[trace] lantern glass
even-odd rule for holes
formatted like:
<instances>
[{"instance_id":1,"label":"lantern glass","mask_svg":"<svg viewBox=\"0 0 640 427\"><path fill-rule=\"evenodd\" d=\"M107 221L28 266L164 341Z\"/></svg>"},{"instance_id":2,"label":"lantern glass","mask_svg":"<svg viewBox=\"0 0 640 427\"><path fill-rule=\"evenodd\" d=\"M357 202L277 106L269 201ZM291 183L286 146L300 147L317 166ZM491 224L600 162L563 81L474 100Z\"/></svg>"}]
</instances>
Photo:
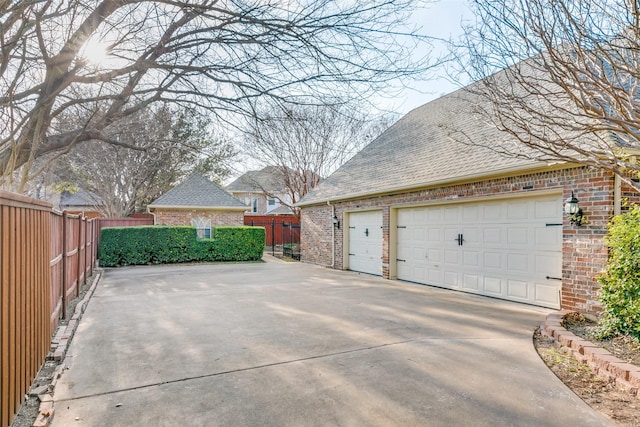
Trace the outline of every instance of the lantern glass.
<instances>
[{"instance_id":1,"label":"lantern glass","mask_svg":"<svg viewBox=\"0 0 640 427\"><path fill-rule=\"evenodd\" d=\"M575 198L574 194L572 191L571 197L566 200L565 203L564 209L566 214L572 215L577 213L579 210L579 206L577 198Z\"/></svg>"}]
</instances>

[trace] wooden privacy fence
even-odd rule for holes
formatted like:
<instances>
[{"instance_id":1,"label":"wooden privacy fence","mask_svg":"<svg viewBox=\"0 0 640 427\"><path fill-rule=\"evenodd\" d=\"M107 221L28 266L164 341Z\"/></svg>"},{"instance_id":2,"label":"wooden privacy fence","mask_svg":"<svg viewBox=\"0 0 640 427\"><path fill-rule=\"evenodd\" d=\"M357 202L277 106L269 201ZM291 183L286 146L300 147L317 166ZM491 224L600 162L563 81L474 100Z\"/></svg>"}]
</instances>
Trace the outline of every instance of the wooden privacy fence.
<instances>
[{"instance_id":1,"label":"wooden privacy fence","mask_svg":"<svg viewBox=\"0 0 640 427\"><path fill-rule=\"evenodd\" d=\"M266 240L265 242L266 246L279 245L283 245L283 224L288 224L299 225L298 221L295 216L289 215L278 216L260 215L244 215L244 225L253 226L263 226L266 231Z\"/></svg>"},{"instance_id":2,"label":"wooden privacy fence","mask_svg":"<svg viewBox=\"0 0 640 427\"><path fill-rule=\"evenodd\" d=\"M5 427L11 422L49 350L51 337L57 326L59 318L66 316L66 307L72 297L79 295L81 284L86 282L96 264L98 221L86 219L80 216L54 212L50 204L0 190L0 390L0 426Z\"/></svg>"}]
</instances>

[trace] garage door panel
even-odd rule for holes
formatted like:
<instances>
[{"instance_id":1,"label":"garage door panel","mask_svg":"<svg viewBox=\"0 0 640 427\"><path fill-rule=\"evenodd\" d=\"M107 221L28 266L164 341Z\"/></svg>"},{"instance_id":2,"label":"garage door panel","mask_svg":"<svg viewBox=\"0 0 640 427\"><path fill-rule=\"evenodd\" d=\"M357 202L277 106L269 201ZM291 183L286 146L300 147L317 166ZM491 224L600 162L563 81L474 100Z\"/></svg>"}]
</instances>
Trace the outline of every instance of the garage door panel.
<instances>
[{"instance_id":1,"label":"garage door panel","mask_svg":"<svg viewBox=\"0 0 640 427\"><path fill-rule=\"evenodd\" d=\"M502 260L503 256L501 252L484 252L483 257L484 255L484 267L487 269L496 269L503 270L503 264Z\"/></svg>"},{"instance_id":2,"label":"garage door panel","mask_svg":"<svg viewBox=\"0 0 640 427\"><path fill-rule=\"evenodd\" d=\"M459 277L458 279L459 274L457 272L449 271L445 271L444 274L444 279L443 283L445 287L456 288L458 288L459 284Z\"/></svg>"},{"instance_id":3,"label":"garage door panel","mask_svg":"<svg viewBox=\"0 0 640 427\"><path fill-rule=\"evenodd\" d=\"M478 251L464 251L463 254L463 261L465 266L471 266L480 267L480 252Z\"/></svg>"},{"instance_id":4,"label":"garage door panel","mask_svg":"<svg viewBox=\"0 0 640 427\"><path fill-rule=\"evenodd\" d=\"M545 302L551 305L556 303L559 299L559 291L557 285L547 282L548 283L534 282L535 289L535 299L538 301Z\"/></svg>"},{"instance_id":5,"label":"garage door panel","mask_svg":"<svg viewBox=\"0 0 640 427\"><path fill-rule=\"evenodd\" d=\"M462 209L462 218L461 218L463 222L475 222L475 221L480 215L480 211L481 207L477 205L465 205Z\"/></svg>"},{"instance_id":6,"label":"garage door panel","mask_svg":"<svg viewBox=\"0 0 640 427\"><path fill-rule=\"evenodd\" d=\"M536 219L548 219L550 220L557 219L561 212L560 212L562 204L558 205L555 200L538 200L533 202L534 206L534 213Z\"/></svg>"},{"instance_id":7,"label":"garage door panel","mask_svg":"<svg viewBox=\"0 0 640 427\"><path fill-rule=\"evenodd\" d=\"M443 283L443 272L439 269L437 269L431 268L427 270L427 274L424 282L419 281L417 282L424 283Z\"/></svg>"},{"instance_id":8,"label":"garage door panel","mask_svg":"<svg viewBox=\"0 0 640 427\"><path fill-rule=\"evenodd\" d=\"M502 229L498 227L485 227L483 231L483 238L482 245L499 245L503 243Z\"/></svg>"},{"instance_id":9,"label":"garage door panel","mask_svg":"<svg viewBox=\"0 0 640 427\"><path fill-rule=\"evenodd\" d=\"M484 276L484 283L483 290L488 294L495 296L502 296L502 278L496 277Z\"/></svg>"},{"instance_id":10,"label":"garage door panel","mask_svg":"<svg viewBox=\"0 0 640 427\"><path fill-rule=\"evenodd\" d=\"M423 217L428 222L426 223L441 222L443 219L443 210L440 208L430 209L426 209L424 208L420 210L423 212Z\"/></svg>"},{"instance_id":11,"label":"garage door panel","mask_svg":"<svg viewBox=\"0 0 640 427\"><path fill-rule=\"evenodd\" d=\"M562 227L550 226L541 226L534 228L534 243L538 248L545 249L553 250L557 248L562 245Z\"/></svg>"},{"instance_id":12,"label":"garage door panel","mask_svg":"<svg viewBox=\"0 0 640 427\"><path fill-rule=\"evenodd\" d=\"M552 253L547 254L537 254L534 256L535 264L534 271L536 272L536 276L541 277L559 277L558 273L562 271L562 260Z\"/></svg>"},{"instance_id":13,"label":"garage door panel","mask_svg":"<svg viewBox=\"0 0 640 427\"><path fill-rule=\"evenodd\" d=\"M427 232L426 239L429 242L438 242L442 241L442 230L438 228L429 228Z\"/></svg>"},{"instance_id":14,"label":"garage door panel","mask_svg":"<svg viewBox=\"0 0 640 427\"><path fill-rule=\"evenodd\" d=\"M444 263L446 264L458 266L459 262L459 255L460 255L459 251L455 250L445 250L444 253Z\"/></svg>"},{"instance_id":15,"label":"garage door panel","mask_svg":"<svg viewBox=\"0 0 640 427\"><path fill-rule=\"evenodd\" d=\"M473 274L463 274L463 289L472 291L476 291L480 290L479 285L480 276Z\"/></svg>"},{"instance_id":16,"label":"garage door panel","mask_svg":"<svg viewBox=\"0 0 640 427\"><path fill-rule=\"evenodd\" d=\"M516 280L507 280L507 296L515 299L524 300L528 299L528 282Z\"/></svg>"},{"instance_id":17,"label":"garage door panel","mask_svg":"<svg viewBox=\"0 0 640 427\"><path fill-rule=\"evenodd\" d=\"M433 262L438 263L442 262L442 258L443 252L441 249L435 248L429 248L428 251L426 258L429 262Z\"/></svg>"},{"instance_id":18,"label":"garage door panel","mask_svg":"<svg viewBox=\"0 0 640 427\"><path fill-rule=\"evenodd\" d=\"M528 220L529 217L528 202L525 200L512 201L514 202L506 204L506 209L507 213L506 218L508 220Z\"/></svg>"},{"instance_id":19,"label":"garage door panel","mask_svg":"<svg viewBox=\"0 0 640 427\"><path fill-rule=\"evenodd\" d=\"M528 254L523 254L511 253L507 255L507 272L512 274L529 273Z\"/></svg>"},{"instance_id":20,"label":"garage door panel","mask_svg":"<svg viewBox=\"0 0 640 427\"><path fill-rule=\"evenodd\" d=\"M529 235L527 227L509 227L507 233L507 241L508 245L513 246L519 246L528 247L529 243Z\"/></svg>"},{"instance_id":21,"label":"garage door panel","mask_svg":"<svg viewBox=\"0 0 640 427\"><path fill-rule=\"evenodd\" d=\"M425 262L426 258L426 249L423 247L414 247L411 259L417 263L421 263Z\"/></svg>"},{"instance_id":22,"label":"garage door panel","mask_svg":"<svg viewBox=\"0 0 640 427\"><path fill-rule=\"evenodd\" d=\"M462 232L465 246L476 246L481 244L482 242L480 238L481 234L481 229L477 227L463 227Z\"/></svg>"},{"instance_id":23,"label":"garage door panel","mask_svg":"<svg viewBox=\"0 0 640 427\"><path fill-rule=\"evenodd\" d=\"M501 220L502 216L503 206L500 204L493 204L489 205L483 205L482 216L484 222L496 222Z\"/></svg>"},{"instance_id":24,"label":"garage door panel","mask_svg":"<svg viewBox=\"0 0 640 427\"><path fill-rule=\"evenodd\" d=\"M398 232L398 249L399 259L409 246L412 256L409 262L422 266L423 270L412 270L398 265L398 278L438 286L494 296L559 309L558 291L561 287L561 281L546 280L547 277L562 277L562 226L562 196L533 196L484 202L460 203L439 206L398 209L398 225L408 227ZM420 228L424 228L424 239L416 238ZM464 238L461 246L458 240L460 234Z\"/></svg>"}]
</instances>

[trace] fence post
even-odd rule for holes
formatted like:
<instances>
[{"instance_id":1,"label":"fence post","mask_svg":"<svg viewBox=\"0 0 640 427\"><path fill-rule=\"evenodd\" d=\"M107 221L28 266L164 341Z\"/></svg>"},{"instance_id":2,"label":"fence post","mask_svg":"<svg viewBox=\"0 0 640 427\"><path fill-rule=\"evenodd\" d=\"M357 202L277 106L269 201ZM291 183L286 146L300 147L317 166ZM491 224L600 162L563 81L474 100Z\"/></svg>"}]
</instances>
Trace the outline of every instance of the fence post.
<instances>
[{"instance_id":1,"label":"fence post","mask_svg":"<svg viewBox=\"0 0 640 427\"><path fill-rule=\"evenodd\" d=\"M82 216L81 212L78 216L78 222L77 247L77 280L75 296L78 298L80 294L82 269L82 261L81 263L82 255L82 243L83 239L82 232Z\"/></svg>"},{"instance_id":2,"label":"fence post","mask_svg":"<svg viewBox=\"0 0 640 427\"><path fill-rule=\"evenodd\" d=\"M275 256L275 218L273 218L271 224L271 230L272 256Z\"/></svg>"},{"instance_id":3,"label":"fence post","mask_svg":"<svg viewBox=\"0 0 640 427\"><path fill-rule=\"evenodd\" d=\"M66 285L67 279L68 260L67 259L67 211L65 210L62 214L62 273L61 288L62 304L61 311L62 319L66 319L67 315L66 313L67 305Z\"/></svg>"},{"instance_id":4,"label":"fence post","mask_svg":"<svg viewBox=\"0 0 640 427\"><path fill-rule=\"evenodd\" d=\"M89 276L93 275L94 262L93 264L93 244L94 238L93 221L88 219L87 224L87 230L88 234L90 237L89 238L91 245L90 244L91 251L89 254L90 258L88 267L89 271Z\"/></svg>"}]
</instances>

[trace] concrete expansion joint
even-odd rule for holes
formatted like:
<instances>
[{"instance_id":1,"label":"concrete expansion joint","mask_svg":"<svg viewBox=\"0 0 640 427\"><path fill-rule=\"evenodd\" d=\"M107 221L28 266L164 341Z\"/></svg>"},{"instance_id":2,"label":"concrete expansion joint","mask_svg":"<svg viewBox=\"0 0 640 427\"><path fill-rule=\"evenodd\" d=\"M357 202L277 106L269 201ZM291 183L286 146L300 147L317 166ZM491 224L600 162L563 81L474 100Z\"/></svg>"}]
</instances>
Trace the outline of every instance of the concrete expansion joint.
<instances>
[{"instance_id":1,"label":"concrete expansion joint","mask_svg":"<svg viewBox=\"0 0 640 427\"><path fill-rule=\"evenodd\" d=\"M60 362L65 358L71 339L75 333L83 314L90 299L94 292L101 277L101 272L96 272L96 276L88 290L81 301L77 304L73 315L67 325L59 326L51 342L51 347L46 359ZM38 416L34 422L32 427L48 427L53 420L55 411L54 407L53 396L55 392L55 387L64 370L64 365L60 364L56 368L52 376L51 384L46 389L42 388L42 393L37 394L40 401Z\"/></svg>"},{"instance_id":2,"label":"concrete expansion joint","mask_svg":"<svg viewBox=\"0 0 640 427\"><path fill-rule=\"evenodd\" d=\"M613 382L618 386L628 390L633 395L640 399L640 367L626 362L618 358L607 350L589 341L577 336L561 326L563 316L572 311L564 310L548 314L541 327L541 333L555 341L555 345L562 353L571 354L578 362L587 364L597 376L607 381Z\"/></svg>"}]
</instances>

